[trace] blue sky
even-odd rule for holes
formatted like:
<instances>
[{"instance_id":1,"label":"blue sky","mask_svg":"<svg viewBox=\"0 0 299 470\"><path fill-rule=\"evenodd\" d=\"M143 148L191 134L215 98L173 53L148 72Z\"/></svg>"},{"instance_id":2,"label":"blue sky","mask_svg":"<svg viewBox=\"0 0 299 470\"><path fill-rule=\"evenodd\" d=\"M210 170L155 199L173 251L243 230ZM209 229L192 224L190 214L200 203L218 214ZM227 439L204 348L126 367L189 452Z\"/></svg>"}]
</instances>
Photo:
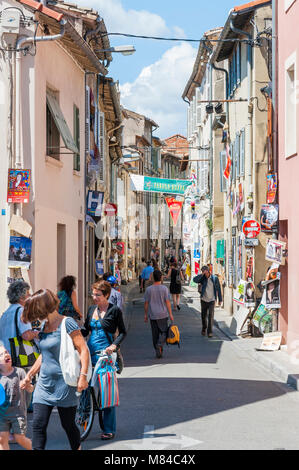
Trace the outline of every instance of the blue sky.
<instances>
[{"instance_id":1,"label":"blue sky","mask_svg":"<svg viewBox=\"0 0 299 470\"><path fill-rule=\"evenodd\" d=\"M119 54L114 54L114 58L109 67L109 75L120 82L121 102L124 107L145 115L157 122L160 126L156 133L159 137L164 138L177 133L186 135L187 109L187 104L183 102L181 96L192 70L198 47L198 43L174 42L167 42L110 36L110 41L112 46L123 44L134 45L137 52L131 56L123 56ZM120 32L140 35L200 39L207 30L224 25L231 8L247 1L215 0L153 0L149 1L139 0L77 0L78 5L89 6L98 11L105 21L108 32Z\"/></svg>"}]
</instances>

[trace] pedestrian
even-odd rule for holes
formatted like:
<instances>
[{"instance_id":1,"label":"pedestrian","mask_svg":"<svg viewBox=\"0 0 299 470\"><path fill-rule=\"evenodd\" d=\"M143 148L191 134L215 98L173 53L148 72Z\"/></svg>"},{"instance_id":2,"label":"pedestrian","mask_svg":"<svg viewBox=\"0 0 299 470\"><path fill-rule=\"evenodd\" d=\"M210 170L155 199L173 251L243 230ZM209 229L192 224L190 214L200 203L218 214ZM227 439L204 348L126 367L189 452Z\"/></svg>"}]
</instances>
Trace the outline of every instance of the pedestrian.
<instances>
[{"instance_id":1,"label":"pedestrian","mask_svg":"<svg viewBox=\"0 0 299 470\"><path fill-rule=\"evenodd\" d=\"M170 277L170 293L172 294L174 311L175 310L180 310L180 298L182 287L182 282L184 279L181 271L179 267L178 266L177 262L173 262L168 273L167 278L168 280Z\"/></svg>"},{"instance_id":2,"label":"pedestrian","mask_svg":"<svg viewBox=\"0 0 299 470\"><path fill-rule=\"evenodd\" d=\"M202 273L193 278L193 281L200 285L201 299L201 305L202 327L202 335L205 336L207 332L209 338L213 336L214 309L217 296L220 305L222 302L222 296L221 289L218 277L211 274L208 266L202 266ZM208 322L206 321L208 316Z\"/></svg>"},{"instance_id":3,"label":"pedestrian","mask_svg":"<svg viewBox=\"0 0 299 470\"><path fill-rule=\"evenodd\" d=\"M149 261L148 260L147 265L142 271L141 276L143 282L142 287L143 292L145 292L145 290L150 284L151 286L152 279L151 277L154 270L154 269L151 265L151 261Z\"/></svg>"},{"instance_id":4,"label":"pedestrian","mask_svg":"<svg viewBox=\"0 0 299 470\"><path fill-rule=\"evenodd\" d=\"M11 305L3 314L0 319L0 339L3 343L6 350L11 354L9 338L13 338L17 335L15 323L15 317L16 317L18 329L23 339L29 341L36 339L38 336L39 332L32 329L32 325L29 323L25 324L22 320L22 315L25 302L30 295L29 291L30 287L27 283L21 280L19 280L12 283L7 290L7 296Z\"/></svg>"},{"instance_id":5,"label":"pedestrian","mask_svg":"<svg viewBox=\"0 0 299 470\"><path fill-rule=\"evenodd\" d=\"M72 450L80 450L80 432L75 423L75 419L78 402L78 397L75 393L80 393L88 387L87 376L89 361L89 352L77 322L72 317L67 317L65 323L66 330L73 342L74 347L78 351L81 363L81 371L77 387L68 386L64 380L59 360L61 337L61 324L64 318L58 313L59 299L55 294L47 289L41 289L28 298L24 306L23 321L28 322L38 320L45 321L39 335L41 353L36 362L26 375L25 383L30 383L33 377L39 374L33 396L33 437L32 444L33 450L45 450L47 438L47 429L50 416L54 407L57 407L62 426L66 433Z\"/></svg>"},{"instance_id":6,"label":"pedestrian","mask_svg":"<svg viewBox=\"0 0 299 470\"><path fill-rule=\"evenodd\" d=\"M148 323L148 318L150 319L152 334L153 345L156 352L156 358L162 358L163 352L163 347L166 341L168 326L168 317L173 322L174 320L171 308L171 303L169 299L169 293L167 287L162 284L162 272L156 269L153 273L153 278L154 282L153 285L147 288L144 296L145 304L144 303L145 315L144 320Z\"/></svg>"},{"instance_id":7,"label":"pedestrian","mask_svg":"<svg viewBox=\"0 0 299 470\"><path fill-rule=\"evenodd\" d=\"M103 274L103 280L108 281L111 286L111 293L109 299L109 303L115 305L117 305L122 311L123 307L123 299L120 291L117 290L118 286L117 279L109 272Z\"/></svg>"},{"instance_id":8,"label":"pedestrian","mask_svg":"<svg viewBox=\"0 0 299 470\"><path fill-rule=\"evenodd\" d=\"M69 275L64 277L60 281L58 286L59 290L57 296L60 302L58 310L59 314L73 318L77 321L83 320L83 316L78 305L76 291L75 292L76 286L76 277Z\"/></svg>"},{"instance_id":9,"label":"pedestrian","mask_svg":"<svg viewBox=\"0 0 299 470\"><path fill-rule=\"evenodd\" d=\"M183 265L182 263L181 269L184 280L185 282L186 280L186 273L187 265L185 257L183 260Z\"/></svg>"},{"instance_id":10,"label":"pedestrian","mask_svg":"<svg viewBox=\"0 0 299 470\"><path fill-rule=\"evenodd\" d=\"M126 335L126 329L124 324L122 312L117 305L110 304L109 300L111 292L111 286L107 281L101 280L92 285L92 295L95 305L92 305L89 309L82 333L85 337L90 334L87 344L89 348L91 356L92 363L94 366L99 358L99 352L104 351L108 355L115 353ZM115 438L116 428L116 412L115 407L111 407L103 409L103 420L104 428L100 438L103 440L109 440ZM118 336L114 339L117 330Z\"/></svg>"},{"instance_id":11,"label":"pedestrian","mask_svg":"<svg viewBox=\"0 0 299 470\"><path fill-rule=\"evenodd\" d=\"M10 353L1 341L0 346L0 384L3 388L5 393L5 401L0 407L0 450L9 450L9 435L10 431L14 436L15 441L22 447L27 450L32 450L32 445L31 440L26 437L27 423L27 405L30 400L30 397L34 387L29 383L25 384L24 390L20 388L26 374L24 369L13 367Z\"/></svg>"},{"instance_id":12,"label":"pedestrian","mask_svg":"<svg viewBox=\"0 0 299 470\"><path fill-rule=\"evenodd\" d=\"M138 263L137 268L137 272L139 281L139 285L140 293L142 293L143 287L143 281L141 275L141 274L143 270L147 265L144 257L142 257L141 262Z\"/></svg>"}]
</instances>

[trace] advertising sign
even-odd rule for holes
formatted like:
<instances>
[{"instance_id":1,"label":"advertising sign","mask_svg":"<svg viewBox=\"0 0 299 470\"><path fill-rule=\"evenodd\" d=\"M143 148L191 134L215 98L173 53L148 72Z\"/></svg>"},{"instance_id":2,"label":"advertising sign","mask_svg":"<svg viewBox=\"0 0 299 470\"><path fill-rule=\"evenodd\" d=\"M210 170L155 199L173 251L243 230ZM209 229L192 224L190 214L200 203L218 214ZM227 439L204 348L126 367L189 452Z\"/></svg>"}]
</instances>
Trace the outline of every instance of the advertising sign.
<instances>
[{"instance_id":1,"label":"advertising sign","mask_svg":"<svg viewBox=\"0 0 299 470\"><path fill-rule=\"evenodd\" d=\"M24 267L29 268L31 260L32 244L32 240L28 238L22 237L11 236L10 239L9 249L8 266L12 268Z\"/></svg>"},{"instance_id":2,"label":"advertising sign","mask_svg":"<svg viewBox=\"0 0 299 470\"><path fill-rule=\"evenodd\" d=\"M7 203L29 203L30 181L30 170L8 169L8 180Z\"/></svg>"},{"instance_id":3,"label":"advertising sign","mask_svg":"<svg viewBox=\"0 0 299 470\"><path fill-rule=\"evenodd\" d=\"M229 146L227 143L226 147L227 161L226 167L223 174L228 181L230 176L232 163L229 150Z\"/></svg>"},{"instance_id":4,"label":"advertising sign","mask_svg":"<svg viewBox=\"0 0 299 470\"><path fill-rule=\"evenodd\" d=\"M95 260L95 264L96 272L98 276L102 276L104 273L104 261L99 259L97 260Z\"/></svg>"},{"instance_id":5,"label":"advertising sign","mask_svg":"<svg viewBox=\"0 0 299 470\"><path fill-rule=\"evenodd\" d=\"M285 263L284 252L286 245L286 243L273 239L268 239L266 249L266 255L265 260L270 261L280 264L278 265L282 265Z\"/></svg>"},{"instance_id":6,"label":"advertising sign","mask_svg":"<svg viewBox=\"0 0 299 470\"><path fill-rule=\"evenodd\" d=\"M256 221L252 219L244 222L242 229L242 230L244 234L247 239L252 239L257 238L261 230L260 224Z\"/></svg>"},{"instance_id":7,"label":"advertising sign","mask_svg":"<svg viewBox=\"0 0 299 470\"><path fill-rule=\"evenodd\" d=\"M267 177L267 204L271 204L275 202L276 198L277 188L277 175L275 174L268 174Z\"/></svg>"},{"instance_id":8,"label":"advertising sign","mask_svg":"<svg viewBox=\"0 0 299 470\"><path fill-rule=\"evenodd\" d=\"M132 187L132 191L152 192L162 193L177 194L184 195L187 188L192 185L192 181L188 180L181 180L169 179L155 178L139 175L130 175L131 179Z\"/></svg>"}]
</instances>

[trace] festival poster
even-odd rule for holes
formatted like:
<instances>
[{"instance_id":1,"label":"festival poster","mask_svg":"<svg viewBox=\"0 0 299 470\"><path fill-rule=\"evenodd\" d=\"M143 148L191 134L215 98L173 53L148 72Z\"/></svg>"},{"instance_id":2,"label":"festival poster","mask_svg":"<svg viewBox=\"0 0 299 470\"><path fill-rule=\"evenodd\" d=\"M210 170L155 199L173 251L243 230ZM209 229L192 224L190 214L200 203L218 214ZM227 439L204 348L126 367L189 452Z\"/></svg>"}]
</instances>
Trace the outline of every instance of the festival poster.
<instances>
[{"instance_id":1,"label":"festival poster","mask_svg":"<svg viewBox=\"0 0 299 470\"><path fill-rule=\"evenodd\" d=\"M261 231L267 233L278 232L278 223L279 209L278 211L279 206L277 205L269 204L265 204L261 206L260 221L261 227Z\"/></svg>"},{"instance_id":2,"label":"festival poster","mask_svg":"<svg viewBox=\"0 0 299 470\"><path fill-rule=\"evenodd\" d=\"M282 265L285 263L285 259L284 255L285 251L286 243L273 239L268 239L266 248L266 252L265 259L272 262Z\"/></svg>"},{"instance_id":3,"label":"festival poster","mask_svg":"<svg viewBox=\"0 0 299 470\"><path fill-rule=\"evenodd\" d=\"M30 170L8 169L8 179L7 202L10 203L29 203L30 183L30 178L31 174Z\"/></svg>"},{"instance_id":4,"label":"festival poster","mask_svg":"<svg viewBox=\"0 0 299 470\"><path fill-rule=\"evenodd\" d=\"M234 294L233 301L239 304L240 305L245 305L245 297L246 281L242 280L240 280L240 281L237 288L234 292Z\"/></svg>"},{"instance_id":5,"label":"festival poster","mask_svg":"<svg viewBox=\"0 0 299 470\"><path fill-rule=\"evenodd\" d=\"M268 174L267 177L267 204L272 204L274 203L276 199L277 187L277 174Z\"/></svg>"},{"instance_id":6,"label":"festival poster","mask_svg":"<svg viewBox=\"0 0 299 470\"><path fill-rule=\"evenodd\" d=\"M21 237L11 236L10 239L8 265L11 268L20 268L24 267L28 268L30 267L32 247L32 240L25 237Z\"/></svg>"}]
</instances>

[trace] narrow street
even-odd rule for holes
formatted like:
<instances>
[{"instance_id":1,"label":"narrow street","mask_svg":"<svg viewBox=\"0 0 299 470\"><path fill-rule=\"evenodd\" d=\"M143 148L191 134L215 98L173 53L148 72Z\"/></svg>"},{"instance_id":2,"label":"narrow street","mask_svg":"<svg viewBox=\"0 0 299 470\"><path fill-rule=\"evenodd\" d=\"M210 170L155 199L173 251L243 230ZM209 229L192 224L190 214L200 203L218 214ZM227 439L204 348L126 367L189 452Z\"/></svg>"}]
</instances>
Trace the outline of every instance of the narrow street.
<instances>
[{"instance_id":1,"label":"narrow street","mask_svg":"<svg viewBox=\"0 0 299 470\"><path fill-rule=\"evenodd\" d=\"M175 313L175 319L181 331L182 341L180 350L177 346L166 347L163 359L156 359L152 346L150 326L144 323L143 301L138 289L134 288L131 292L129 300L129 331L122 348L125 361L125 368L119 380L120 392L120 406L117 413L117 434L115 440L105 443L99 439L100 431L96 415L91 433L83 445L84 450L98 449L113 450L195 450L282 449L293 450L299 448L299 394L280 382L259 366L255 365L231 341L215 328L213 338L202 337L198 298L182 297L182 309ZM68 445L56 411L52 415L48 433L48 442L47 449L68 449ZM29 415L30 422L33 415Z\"/></svg>"}]
</instances>

